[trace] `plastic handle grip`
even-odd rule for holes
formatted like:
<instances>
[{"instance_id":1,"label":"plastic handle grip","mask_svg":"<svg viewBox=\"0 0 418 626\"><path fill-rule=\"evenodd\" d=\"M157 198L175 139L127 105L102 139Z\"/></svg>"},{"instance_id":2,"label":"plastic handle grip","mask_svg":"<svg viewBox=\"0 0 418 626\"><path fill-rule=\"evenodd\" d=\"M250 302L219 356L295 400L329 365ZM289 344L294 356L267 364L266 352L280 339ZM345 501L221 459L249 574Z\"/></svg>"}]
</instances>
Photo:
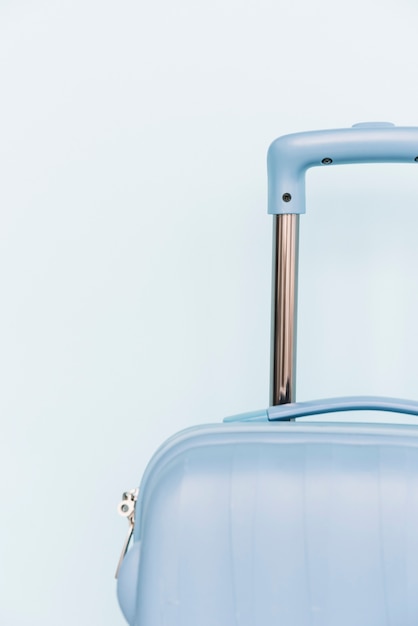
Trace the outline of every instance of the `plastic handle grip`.
<instances>
[{"instance_id":1,"label":"plastic handle grip","mask_svg":"<svg viewBox=\"0 0 418 626\"><path fill-rule=\"evenodd\" d=\"M418 127L395 127L392 123L375 123L356 124L353 128L343 129L305 132L282 136L274 141L269 148L267 160L268 168L268 213L273 214L301 214L305 212L305 173L308 168L316 166L326 166L339 164L399 162L411 163L418 162Z\"/></svg>"},{"instance_id":2,"label":"plastic handle grip","mask_svg":"<svg viewBox=\"0 0 418 626\"><path fill-rule=\"evenodd\" d=\"M376 411L393 412L408 415L418 416L418 402L394 398L369 396L360 396L356 397L343 397L324 399L307 402L293 403L270 407L267 411L269 421L288 421L303 417L339 412L354 411Z\"/></svg>"}]
</instances>

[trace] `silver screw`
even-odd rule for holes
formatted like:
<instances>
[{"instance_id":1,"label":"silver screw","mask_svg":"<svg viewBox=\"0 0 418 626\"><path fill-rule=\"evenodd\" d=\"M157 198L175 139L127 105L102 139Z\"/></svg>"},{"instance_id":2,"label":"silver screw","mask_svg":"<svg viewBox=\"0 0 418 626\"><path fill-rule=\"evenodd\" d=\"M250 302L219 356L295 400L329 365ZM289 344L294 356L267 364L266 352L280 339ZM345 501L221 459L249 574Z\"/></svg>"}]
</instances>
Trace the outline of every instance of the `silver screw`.
<instances>
[{"instance_id":1,"label":"silver screw","mask_svg":"<svg viewBox=\"0 0 418 626\"><path fill-rule=\"evenodd\" d=\"M286 202L290 202L292 198L291 194L289 193L284 193L282 197L283 201Z\"/></svg>"}]
</instances>

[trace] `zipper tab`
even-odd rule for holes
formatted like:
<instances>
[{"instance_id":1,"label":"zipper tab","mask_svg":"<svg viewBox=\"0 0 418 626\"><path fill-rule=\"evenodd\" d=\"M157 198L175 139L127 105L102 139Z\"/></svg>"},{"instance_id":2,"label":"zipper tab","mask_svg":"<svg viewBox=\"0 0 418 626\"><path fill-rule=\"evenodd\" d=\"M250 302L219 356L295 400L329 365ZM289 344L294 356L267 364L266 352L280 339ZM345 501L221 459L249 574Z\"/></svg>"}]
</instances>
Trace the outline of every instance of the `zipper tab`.
<instances>
[{"instance_id":1,"label":"zipper tab","mask_svg":"<svg viewBox=\"0 0 418 626\"><path fill-rule=\"evenodd\" d=\"M116 569L115 578L118 578L119 571L129 546L133 534L135 522L135 505L138 498L139 489L132 489L132 490L124 492L122 496L122 500L119 504L117 510L120 515L127 518L129 526L127 535L123 545L121 555Z\"/></svg>"}]
</instances>

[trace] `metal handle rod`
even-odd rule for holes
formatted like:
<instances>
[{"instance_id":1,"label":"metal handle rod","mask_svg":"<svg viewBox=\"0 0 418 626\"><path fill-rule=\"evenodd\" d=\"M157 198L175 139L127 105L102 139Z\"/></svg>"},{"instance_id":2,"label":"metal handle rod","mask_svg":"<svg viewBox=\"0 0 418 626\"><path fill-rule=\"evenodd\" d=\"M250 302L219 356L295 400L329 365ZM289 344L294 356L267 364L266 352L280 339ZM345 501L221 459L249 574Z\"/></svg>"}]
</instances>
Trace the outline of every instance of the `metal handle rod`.
<instances>
[{"instance_id":1,"label":"metal handle rod","mask_svg":"<svg viewBox=\"0 0 418 626\"><path fill-rule=\"evenodd\" d=\"M298 251L299 231L299 215L295 214L274 215L273 242L272 328L271 335L271 373L270 406L295 402L296 348Z\"/></svg>"}]
</instances>

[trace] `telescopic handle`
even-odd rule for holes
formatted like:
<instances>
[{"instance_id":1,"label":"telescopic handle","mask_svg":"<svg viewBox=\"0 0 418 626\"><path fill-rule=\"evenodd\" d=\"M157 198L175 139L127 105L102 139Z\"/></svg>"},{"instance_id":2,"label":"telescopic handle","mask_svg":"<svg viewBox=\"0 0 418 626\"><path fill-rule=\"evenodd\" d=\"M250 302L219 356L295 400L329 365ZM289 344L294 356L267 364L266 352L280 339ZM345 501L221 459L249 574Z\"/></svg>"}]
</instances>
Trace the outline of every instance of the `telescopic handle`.
<instances>
[{"instance_id":1,"label":"telescopic handle","mask_svg":"<svg viewBox=\"0 0 418 626\"><path fill-rule=\"evenodd\" d=\"M305 173L308 168L315 166L338 164L392 162L418 163L418 127L396 127L391 123L376 122L358 124L349 129L317 131L294 134L281 137L272 143L268 152L268 210L274 217L273 273L270 406L295 402L297 294L298 254L298 215L305 212Z\"/></svg>"}]
</instances>

